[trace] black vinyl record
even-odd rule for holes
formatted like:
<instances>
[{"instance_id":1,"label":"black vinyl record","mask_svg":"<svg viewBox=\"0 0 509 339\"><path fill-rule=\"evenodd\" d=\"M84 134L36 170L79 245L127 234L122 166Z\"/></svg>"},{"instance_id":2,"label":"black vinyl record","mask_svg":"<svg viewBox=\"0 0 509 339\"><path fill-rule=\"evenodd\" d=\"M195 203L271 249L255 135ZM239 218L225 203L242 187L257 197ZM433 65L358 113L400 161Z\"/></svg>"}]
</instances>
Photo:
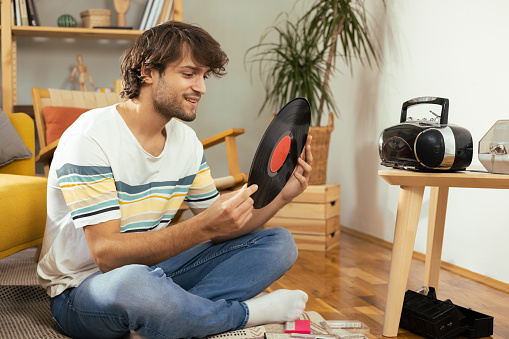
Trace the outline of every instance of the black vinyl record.
<instances>
[{"instance_id":1,"label":"black vinyl record","mask_svg":"<svg viewBox=\"0 0 509 339\"><path fill-rule=\"evenodd\" d=\"M309 130L311 116L309 102L303 98L296 98L285 105L273 119L264 134L255 154L249 174L248 185L254 184L258 184L258 190L251 196L254 201L254 208L258 209L263 207L270 203L280 192L290 178L297 164L297 160L300 156L304 148Z\"/></svg>"}]
</instances>

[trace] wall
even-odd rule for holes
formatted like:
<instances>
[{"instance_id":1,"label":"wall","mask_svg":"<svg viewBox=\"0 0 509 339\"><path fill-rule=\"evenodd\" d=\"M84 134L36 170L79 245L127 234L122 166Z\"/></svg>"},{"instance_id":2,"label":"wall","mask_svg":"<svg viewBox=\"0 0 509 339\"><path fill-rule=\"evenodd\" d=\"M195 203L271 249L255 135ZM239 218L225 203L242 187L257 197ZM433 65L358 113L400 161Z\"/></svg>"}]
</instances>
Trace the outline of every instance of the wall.
<instances>
[{"instance_id":1,"label":"wall","mask_svg":"<svg viewBox=\"0 0 509 339\"><path fill-rule=\"evenodd\" d=\"M336 78L334 89L343 111L332 141L335 146L328 174L328 180L342 184L342 224L388 241L392 241L399 188L390 186L376 176L380 168L376 147L379 135L384 128L398 123L402 102L412 98L422 96L442 96L450 99L449 122L468 128L474 139L474 155L473 167L482 168L477 158L477 143L498 119L507 119L508 113L502 102L509 92L507 63L509 50L505 42L509 24L505 18L509 8L509 4L503 1L390 1L385 12L380 7L370 7L378 19L378 30L385 60L380 70L372 70L356 67L353 78ZM466 189L450 189L442 259L457 266L509 283L509 273L506 262L509 252L506 242L509 237L505 207L509 202L507 191ZM426 191L418 229L415 250L424 254L426 246L427 216L429 208L429 195Z\"/></svg>"},{"instance_id":2,"label":"wall","mask_svg":"<svg viewBox=\"0 0 509 339\"><path fill-rule=\"evenodd\" d=\"M509 4L501 0L484 2L451 0L445 1L411 1L396 0L388 2L386 8L378 1L367 1L369 11L376 20L376 31L383 51L384 61L380 69L368 69L355 64L352 77L348 69L341 67L331 85L341 111L331 141L328 174L328 181L342 185L341 210L341 224L392 243L399 191L378 177L377 172L381 168L377 149L379 133L385 128L398 123L402 102L412 98L422 96L442 96L450 99L449 121L469 129L473 137L477 155L477 143L494 122L508 116L501 101L509 91L509 71L505 65L509 55L509 48L503 43L509 24L505 19L509 9ZM209 92L201 108L200 123L208 122L196 128L203 136L229 126L244 126L247 130L246 135L239 138L242 169L248 172L252 157L267 124L268 111L259 118L256 114L264 95L256 75L249 83L242 60L246 49L257 43L265 27L273 23L278 12L291 9L290 3L259 1L254 6L247 2L220 0L207 2L186 0L184 16L186 21L199 23L218 39L230 56L229 75L220 81L212 80L208 86ZM509 283L509 271L505 262L509 255L506 244L509 234L504 208L509 202L508 192L495 190L451 189L450 194L442 257L445 261L483 275ZM425 254L430 193L426 190L414 250ZM473 166L481 166L475 155Z\"/></svg>"},{"instance_id":3,"label":"wall","mask_svg":"<svg viewBox=\"0 0 509 339\"><path fill-rule=\"evenodd\" d=\"M408 99L420 96L442 96L450 99L449 121L470 129L475 145L496 120L507 117L504 99L509 90L509 70L505 66L509 56L509 48L505 42L509 24L506 18L509 11L509 3L502 0L475 1L471 0L388 1L385 10L380 1L367 1L369 10L377 22L376 30L384 55L384 62L379 69L369 69L356 64L352 75L342 66L331 85L341 111L331 140L328 181L342 185L341 220L343 225L388 241L392 241L399 189L387 184L376 175L380 167L377 146L379 134L384 128L398 123L401 104ZM244 51L257 43L265 28L273 24L279 12L291 10L295 1L184 0L184 21L200 24L219 41L229 56L228 75L222 79L208 79L207 92L200 104L198 120L192 124L202 139L229 127L244 127L247 131L238 141L241 170L248 172L257 146L269 122L269 111L257 116L264 92L255 71L252 79L244 63ZM509 236L504 206L509 203L508 192L492 190L451 189L444 240L443 260L486 276L509 283L509 271L505 262L509 255L505 242ZM29 105L31 86L66 88L77 88L77 81L72 85L67 78L76 63L76 54L81 53L98 86L110 86L119 73L118 60L127 42L19 38L19 103ZM59 15L67 12L79 19L79 12L89 8L112 8L112 2L104 0L64 1L36 0L43 24L53 25ZM429 197L426 193L415 248L424 254ZM217 149L206 153L214 175L226 174L225 160ZM126 25L138 26L144 4L144 0L132 0ZM480 165L475 156L474 165ZM297 5L296 12L303 10Z\"/></svg>"}]
</instances>

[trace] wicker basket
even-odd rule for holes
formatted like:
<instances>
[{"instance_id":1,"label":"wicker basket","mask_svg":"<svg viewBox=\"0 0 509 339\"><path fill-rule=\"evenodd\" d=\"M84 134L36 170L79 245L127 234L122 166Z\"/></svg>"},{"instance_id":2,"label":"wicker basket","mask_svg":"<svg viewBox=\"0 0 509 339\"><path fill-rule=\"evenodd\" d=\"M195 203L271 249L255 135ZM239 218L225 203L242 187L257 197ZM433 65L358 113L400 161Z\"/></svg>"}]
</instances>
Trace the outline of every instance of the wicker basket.
<instances>
[{"instance_id":1,"label":"wicker basket","mask_svg":"<svg viewBox=\"0 0 509 339\"><path fill-rule=\"evenodd\" d=\"M82 26L86 28L101 27L111 27L111 10L103 9L88 9L88 10L81 12L80 15L82 19Z\"/></svg>"},{"instance_id":2,"label":"wicker basket","mask_svg":"<svg viewBox=\"0 0 509 339\"><path fill-rule=\"evenodd\" d=\"M319 127L310 127L309 133L312 137L312 145L313 163L312 167L313 169L309 181L309 185L322 185L326 183L327 177L327 169L329 150L330 136L334 128L334 114L331 112L329 116L328 125Z\"/></svg>"}]
</instances>

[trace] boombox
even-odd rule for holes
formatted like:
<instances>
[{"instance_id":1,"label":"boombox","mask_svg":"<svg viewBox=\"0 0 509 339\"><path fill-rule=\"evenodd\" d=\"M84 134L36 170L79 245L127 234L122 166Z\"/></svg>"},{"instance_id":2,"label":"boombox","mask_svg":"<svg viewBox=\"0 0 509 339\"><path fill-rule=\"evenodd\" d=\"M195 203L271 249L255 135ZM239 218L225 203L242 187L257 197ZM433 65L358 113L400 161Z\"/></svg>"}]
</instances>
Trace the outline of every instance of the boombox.
<instances>
[{"instance_id":1,"label":"boombox","mask_svg":"<svg viewBox=\"0 0 509 339\"><path fill-rule=\"evenodd\" d=\"M382 161L381 165L403 169L412 169L424 171L454 171L463 170L471 164L473 153L473 144L470 132L462 127L448 124L448 117L449 99L433 97L419 97L403 103L401 113L400 124L384 129L379 138L379 154ZM441 106L440 122L430 119L415 120L411 118L407 119L407 108L419 104L436 104Z\"/></svg>"}]
</instances>

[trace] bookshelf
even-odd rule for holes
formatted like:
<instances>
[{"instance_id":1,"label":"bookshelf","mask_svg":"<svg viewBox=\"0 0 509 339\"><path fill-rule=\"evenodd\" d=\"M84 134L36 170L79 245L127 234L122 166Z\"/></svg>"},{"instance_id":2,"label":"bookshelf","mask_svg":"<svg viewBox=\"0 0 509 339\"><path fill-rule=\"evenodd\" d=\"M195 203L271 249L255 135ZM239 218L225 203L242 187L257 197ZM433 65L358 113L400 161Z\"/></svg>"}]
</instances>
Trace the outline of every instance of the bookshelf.
<instances>
[{"instance_id":1,"label":"bookshelf","mask_svg":"<svg viewBox=\"0 0 509 339\"><path fill-rule=\"evenodd\" d=\"M73 27L74 28L62 27L32 26L12 26L11 17L11 0L1 0L0 11L0 29L1 51L2 83L2 92L3 110L8 113L13 113L13 106L17 104L17 38L30 37L63 38L88 39L134 40L144 31L138 30L116 29L101 29ZM173 0L174 20L182 21L183 17L183 0Z\"/></svg>"}]
</instances>

